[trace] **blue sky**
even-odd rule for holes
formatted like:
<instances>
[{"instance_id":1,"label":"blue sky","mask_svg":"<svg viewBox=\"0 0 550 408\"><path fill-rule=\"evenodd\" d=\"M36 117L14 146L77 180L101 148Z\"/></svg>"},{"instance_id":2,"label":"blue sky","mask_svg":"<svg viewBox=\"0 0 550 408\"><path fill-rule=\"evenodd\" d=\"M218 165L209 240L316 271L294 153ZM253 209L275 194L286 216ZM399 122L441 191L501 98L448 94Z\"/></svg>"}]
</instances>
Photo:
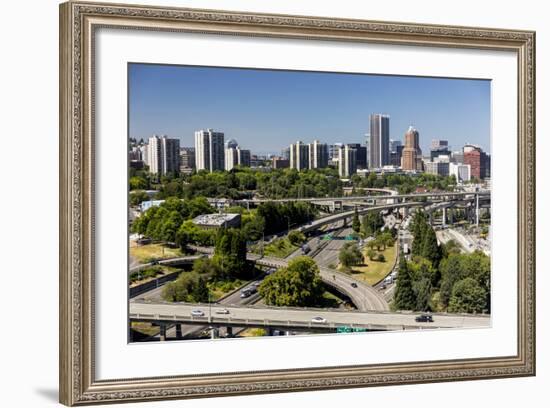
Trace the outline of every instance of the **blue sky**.
<instances>
[{"instance_id":1,"label":"blue sky","mask_svg":"<svg viewBox=\"0 0 550 408\"><path fill-rule=\"evenodd\" d=\"M234 137L243 148L251 149L253 153L279 153L281 149L298 140L308 143L315 139L325 142L364 143L365 133L369 133L369 114L374 113L390 114L390 138L403 141L405 131L411 124L419 130L421 147L426 154L432 139L447 139L453 150L461 148L465 143L479 144L488 152L490 147L490 81L353 74L156 65L129 64L129 111L130 137L145 138L153 134L164 134L181 140L181 146L194 146L194 130L210 128L224 132L226 140Z\"/></svg>"}]
</instances>

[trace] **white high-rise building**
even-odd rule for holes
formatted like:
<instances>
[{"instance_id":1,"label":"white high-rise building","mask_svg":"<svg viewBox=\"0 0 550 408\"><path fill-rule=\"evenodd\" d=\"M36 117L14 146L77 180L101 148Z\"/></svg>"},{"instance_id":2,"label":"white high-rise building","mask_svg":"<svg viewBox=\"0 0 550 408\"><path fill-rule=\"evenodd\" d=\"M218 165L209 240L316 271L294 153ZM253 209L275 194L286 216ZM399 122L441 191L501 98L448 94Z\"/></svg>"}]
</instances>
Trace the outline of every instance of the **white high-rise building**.
<instances>
[{"instance_id":1,"label":"white high-rise building","mask_svg":"<svg viewBox=\"0 0 550 408\"><path fill-rule=\"evenodd\" d=\"M466 182L470 180L471 176L471 168L469 164L454 163L452 162L450 163L449 164L449 175L454 175L458 183L459 182Z\"/></svg>"},{"instance_id":2,"label":"white high-rise building","mask_svg":"<svg viewBox=\"0 0 550 408\"><path fill-rule=\"evenodd\" d=\"M162 175L169 173L175 173L179 172L179 157L180 143L179 139L175 139L167 138L165 134L161 137L154 135L149 139L147 151L147 163L149 166L150 173Z\"/></svg>"},{"instance_id":3,"label":"white high-rise building","mask_svg":"<svg viewBox=\"0 0 550 408\"><path fill-rule=\"evenodd\" d=\"M380 168L390 164L389 130L390 124L390 118L388 115L378 114L370 114L370 125L369 160L369 168Z\"/></svg>"},{"instance_id":4,"label":"white high-rise building","mask_svg":"<svg viewBox=\"0 0 550 408\"><path fill-rule=\"evenodd\" d=\"M328 145L324 143L321 143L317 140L316 140L308 145L309 165L309 169L326 168L328 165L329 152Z\"/></svg>"},{"instance_id":5,"label":"white high-rise building","mask_svg":"<svg viewBox=\"0 0 550 408\"><path fill-rule=\"evenodd\" d=\"M299 171L307 169L309 166L309 150L308 145L303 144L300 140L295 143L290 145L290 167Z\"/></svg>"},{"instance_id":6,"label":"white high-rise building","mask_svg":"<svg viewBox=\"0 0 550 408\"><path fill-rule=\"evenodd\" d=\"M350 177L357 172L356 150L347 145L338 147L338 165L339 173L340 177L345 178Z\"/></svg>"},{"instance_id":7,"label":"white high-rise building","mask_svg":"<svg viewBox=\"0 0 550 408\"><path fill-rule=\"evenodd\" d=\"M242 149L237 145L236 147L232 147L226 148L225 153L225 170L229 171L237 165L245 167L250 167L251 155L250 150Z\"/></svg>"},{"instance_id":8,"label":"white high-rise building","mask_svg":"<svg viewBox=\"0 0 550 408\"><path fill-rule=\"evenodd\" d=\"M224 137L224 132L215 132L211 129L207 130L200 130L195 132L195 158L197 170L207 170L211 172L218 170L224 170L225 166Z\"/></svg>"}]
</instances>

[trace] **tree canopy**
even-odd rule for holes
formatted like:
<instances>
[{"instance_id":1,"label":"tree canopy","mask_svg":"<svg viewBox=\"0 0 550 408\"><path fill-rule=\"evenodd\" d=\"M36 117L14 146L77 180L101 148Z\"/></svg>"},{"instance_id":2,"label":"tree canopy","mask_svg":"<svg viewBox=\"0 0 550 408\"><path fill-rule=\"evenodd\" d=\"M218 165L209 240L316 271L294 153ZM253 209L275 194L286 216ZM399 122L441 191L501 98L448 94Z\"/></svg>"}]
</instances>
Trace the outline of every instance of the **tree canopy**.
<instances>
[{"instance_id":1,"label":"tree canopy","mask_svg":"<svg viewBox=\"0 0 550 408\"><path fill-rule=\"evenodd\" d=\"M317 305L323 295L324 289L317 264L309 257L302 256L291 260L286 268L282 268L265 278L259 288L259 292L266 304L277 306L296 306L300 307L313 306Z\"/></svg>"}]
</instances>

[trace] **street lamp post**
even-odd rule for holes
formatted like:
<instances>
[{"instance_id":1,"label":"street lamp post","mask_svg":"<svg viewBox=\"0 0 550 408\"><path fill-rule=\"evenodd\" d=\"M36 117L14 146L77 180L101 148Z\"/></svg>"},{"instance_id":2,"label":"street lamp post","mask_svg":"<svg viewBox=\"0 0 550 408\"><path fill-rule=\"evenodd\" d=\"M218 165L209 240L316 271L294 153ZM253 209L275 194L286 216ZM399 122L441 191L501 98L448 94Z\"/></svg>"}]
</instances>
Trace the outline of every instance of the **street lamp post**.
<instances>
[{"instance_id":1,"label":"street lamp post","mask_svg":"<svg viewBox=\"0 0 550 408\"><path fill-rule=\"evenodd\" d=\"M208 319L209 323L212 323L212 306L210 290L208 294L209 310L209 317Z\"/></svg>"}]
</instances>

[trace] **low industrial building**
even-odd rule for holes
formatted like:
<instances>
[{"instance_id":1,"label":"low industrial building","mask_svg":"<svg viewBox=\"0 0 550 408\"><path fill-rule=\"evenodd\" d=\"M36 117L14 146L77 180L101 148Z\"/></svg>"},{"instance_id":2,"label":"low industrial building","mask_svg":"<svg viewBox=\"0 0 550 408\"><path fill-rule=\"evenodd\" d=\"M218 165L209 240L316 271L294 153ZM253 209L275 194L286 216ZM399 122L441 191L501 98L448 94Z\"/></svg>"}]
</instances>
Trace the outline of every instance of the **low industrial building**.
<instances>
[{"instance_id":1,"label":"low industrial building","mask_svg":"<svg viewBox=\"0 0 550 408\"><path fill-rule=\"evenodd\" d=\"M202 228L208 229L212 229L234 227L240 227L241 221L241 214L225 214L219 213L217 214L206 214L200 215L194 218L193 221L194 224Z\"/></svg>"}]
</instances>

